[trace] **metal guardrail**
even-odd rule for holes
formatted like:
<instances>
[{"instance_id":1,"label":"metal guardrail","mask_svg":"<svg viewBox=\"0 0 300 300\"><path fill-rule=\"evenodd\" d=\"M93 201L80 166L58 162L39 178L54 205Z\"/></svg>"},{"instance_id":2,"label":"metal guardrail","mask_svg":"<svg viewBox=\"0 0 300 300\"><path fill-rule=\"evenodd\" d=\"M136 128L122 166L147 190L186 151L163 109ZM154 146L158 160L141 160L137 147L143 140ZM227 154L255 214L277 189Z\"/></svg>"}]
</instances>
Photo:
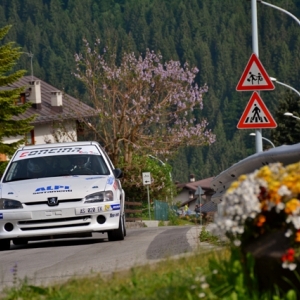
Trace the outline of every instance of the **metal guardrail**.
<instances>
[{"instance_id":1,"label":"metal guardrail","mask_svg":"<svg viewBox=\"0 0 300 300\"><path fill-rule=\"evenodd\" d=\"M273 148L269 150L263 152L259 152L252 155L244 159L233 165L229 168L222 172L211 181L211 187L215 192L212 196L211 200L217 204L221 202L221 199L224 193L228 188L234 180L238 179L239 175L248 174L263 166L271 163L280 162L284 165L291 164L300 161L300 143L292 145L285 145Z\"/></svg>"}]
</instances>

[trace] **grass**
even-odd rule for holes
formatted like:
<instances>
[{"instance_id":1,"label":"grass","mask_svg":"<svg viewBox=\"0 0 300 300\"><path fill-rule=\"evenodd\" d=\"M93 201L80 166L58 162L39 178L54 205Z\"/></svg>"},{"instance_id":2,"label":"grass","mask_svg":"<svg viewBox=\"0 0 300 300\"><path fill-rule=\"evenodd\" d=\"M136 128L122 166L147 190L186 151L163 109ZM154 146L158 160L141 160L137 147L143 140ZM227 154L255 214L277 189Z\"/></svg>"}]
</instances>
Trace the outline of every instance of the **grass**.
<instances>
[{"instance_id":1,"label":"grass","mask_svg":"<svg viewBox=\"0 0 300 300\"><path fill-rule=\"evenodd\" d=\"M193 254L175 259L168 258L160 262L133 268L127 271L117 272L109 276L99 274L79 279L75 277L64 283L50 286L35 286L27 284L26 281L17 284L12 288L3 291L0 300L48 300L67 300L71 299L78 300L102 299L121 300L158 300L162 299L179 300L185 299L189 300L198 299L214 300L218 299L229 300L296 300L299 292L292 289L286 292L279 291L276 287L271 291L261 291L254 270L254 259L251 255L243 256L239 248L219 247L212 251L201 251L201 245L199 251ZM209 233L203 226L199 237L201 242L206 242L220 246L218 238Z\"/></svg>"}]
</instances>

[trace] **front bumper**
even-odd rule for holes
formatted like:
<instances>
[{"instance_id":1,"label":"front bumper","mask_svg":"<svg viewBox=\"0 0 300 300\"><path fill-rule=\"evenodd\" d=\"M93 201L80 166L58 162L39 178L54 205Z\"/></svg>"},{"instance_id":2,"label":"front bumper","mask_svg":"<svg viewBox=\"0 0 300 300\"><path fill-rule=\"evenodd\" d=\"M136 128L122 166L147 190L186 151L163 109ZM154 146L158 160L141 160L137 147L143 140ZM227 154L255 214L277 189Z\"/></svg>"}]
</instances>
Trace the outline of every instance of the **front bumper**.
<instances>
[{"instance_id":1,"label":"front bumper","mask_svg":"<svg viewBox=\"0 0 300 300\"><path fill-rule=\"evenodd\" d=\"M24 205L24 209L4 210L0 210L0 239L28 238L26 239L48 236L73 235L92 232L103 232L119 228L119 219L121 212L120 207L120 203L116 202L99 203L90 204L76 203L75 207L67 203L61 203L57 206L53 207L44 204L40 205L28 206Z\"/></svg>"}]
</instances>

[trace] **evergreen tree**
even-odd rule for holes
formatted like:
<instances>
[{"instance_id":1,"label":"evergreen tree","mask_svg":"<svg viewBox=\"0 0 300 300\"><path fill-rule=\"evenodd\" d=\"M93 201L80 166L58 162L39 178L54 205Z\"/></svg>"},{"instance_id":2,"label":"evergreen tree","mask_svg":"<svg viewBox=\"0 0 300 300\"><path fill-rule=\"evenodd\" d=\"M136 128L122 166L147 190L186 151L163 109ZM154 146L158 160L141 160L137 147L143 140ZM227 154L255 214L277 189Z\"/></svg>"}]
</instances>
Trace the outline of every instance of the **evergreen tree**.
<instances>
[{"instance_id":1,"label":"evergreen tree","mask_svg":"<svg viewBox=\"0 0 300 300\"><path fill-rule=\"evenodd\" d=\"M278 108L275 113L275 119L277 123L277 128L273 129L271 133L271 139L274 144L278 146L283 145L288 145L295 144L300 142L299 135L300 137L300 121L294 118L285 116L284 113L287 112L293 113L294 115L299 117L300 107L299 97L295 94L291 92L287 92L285 97L279 102Z\"/></svg>"},{"instance_id":2,"label":"evergreen tree","mask_svg":"<svg viewBox=\"0 0 300 300\"><path fill-rule=\"evenodd\" d=\"M24 90L24 88L6 88L7 86L12 84L24 75L25 71L21 70L10 72L16 63L16 62L22 53L19 47L15 47L13 41L0 46L0 119L0 153L5 154L9 156L13 154L17 147L22 143L24 143L24 139L20 139L19 141L8 144L3 142L3 137L12 137L23 136L33 128L30 123L33 119L33 117L21 120L18 120L14 117L24 113L31 104L29 103L20 105L16 105L16 102L20 95ZM0 29L0 40L2 40L6 35L11 27L9 25ZM1 172L1 166L0 168L0 174Z\"/></svg>"}]
</instances>

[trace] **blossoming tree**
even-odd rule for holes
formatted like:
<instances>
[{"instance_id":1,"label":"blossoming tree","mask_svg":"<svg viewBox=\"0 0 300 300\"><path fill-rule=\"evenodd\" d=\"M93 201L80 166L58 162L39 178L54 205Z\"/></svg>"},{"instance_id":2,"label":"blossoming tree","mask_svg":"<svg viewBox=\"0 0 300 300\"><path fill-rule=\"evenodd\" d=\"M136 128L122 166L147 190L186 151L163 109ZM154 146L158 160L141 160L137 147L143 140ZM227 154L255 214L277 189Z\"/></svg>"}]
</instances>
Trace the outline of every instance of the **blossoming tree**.
<instances>
[{"instance_id":1,"label":"blossoming tree","mask_svg":"<svg viewBox=\"0 0 300 300\"><path fill-rule=\"evenodd\" d=\"M195 77L198 72L198 68L189 68L187 63L183 67L176 61L162 62L162 57L151 51L147 50L144 56L137 57L132 53L125 53L122 57L120 63L117 63L116 55L111 55L104 50L101 55L99 39L95 42L93 51L85 39L85 50L83 54L75 54L75 60L77 66L75 76L85 84L91 101L99 113L99 117L93 123L89 120L83 120L94 130L98 140L105 148L114 163L118 163L121 156L127 165L131 165L133 153L145 153L162 154L167 157L175 152L181 145L209 145L215 141L215 136L207 127L208 123L205 119L197 123L192 113L195 108L203 108L202 96L207 90L207 86L199 87L195 82Z\"/></svg>"}]
</instances>

